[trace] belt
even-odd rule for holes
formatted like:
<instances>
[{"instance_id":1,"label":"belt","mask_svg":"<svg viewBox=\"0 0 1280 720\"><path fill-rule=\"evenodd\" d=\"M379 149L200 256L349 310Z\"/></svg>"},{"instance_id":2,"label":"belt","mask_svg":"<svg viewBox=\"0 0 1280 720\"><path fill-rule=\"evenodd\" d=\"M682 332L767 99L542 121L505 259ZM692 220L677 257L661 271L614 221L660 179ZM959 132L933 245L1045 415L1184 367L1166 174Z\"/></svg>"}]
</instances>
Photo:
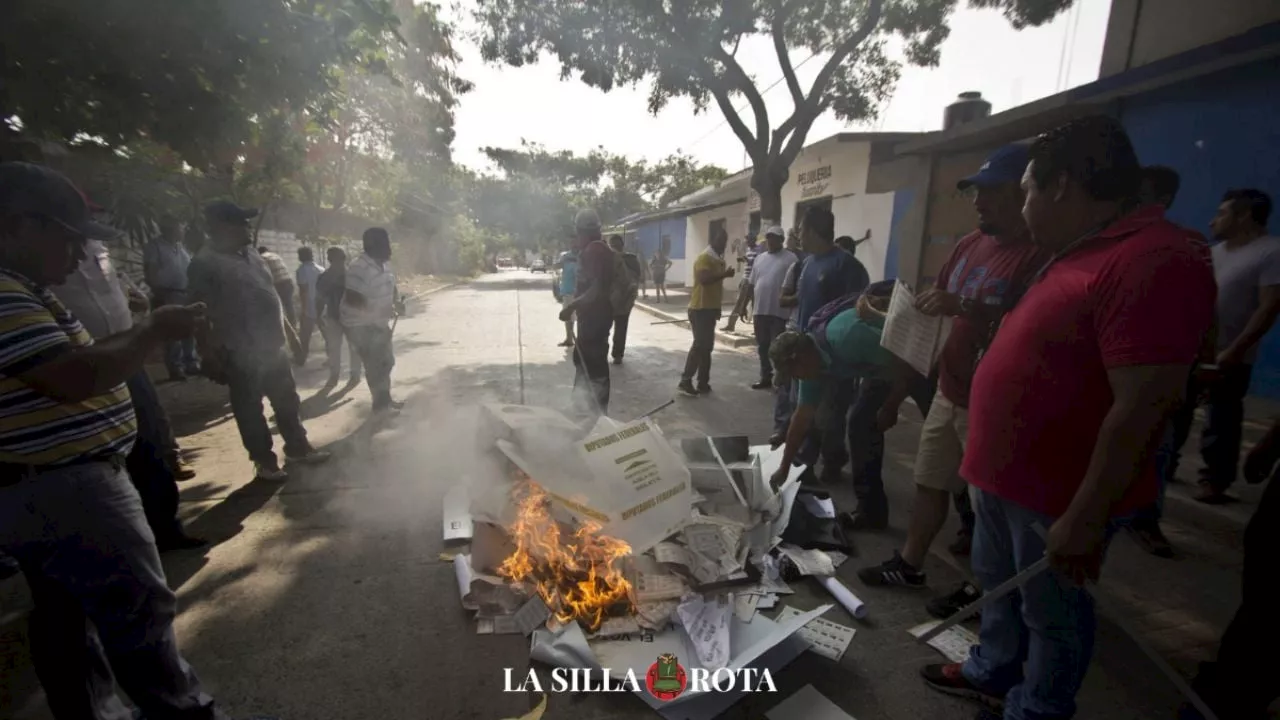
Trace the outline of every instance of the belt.
<instances>
[{"instance_id":1,"label":"belt","mask_svg":"<svg viewBox=\"0 0 1280 720\"><path fill-rule=\"evenodd\" d=\"M106 456L80 459L57 465L36 465L17 463L0 463L0 488L14 486L26 480L35 478L43 474L91 464L107 464L117 471L124 469L126 462L125 456L120 454Z\"/></svg>"}]
</instances>

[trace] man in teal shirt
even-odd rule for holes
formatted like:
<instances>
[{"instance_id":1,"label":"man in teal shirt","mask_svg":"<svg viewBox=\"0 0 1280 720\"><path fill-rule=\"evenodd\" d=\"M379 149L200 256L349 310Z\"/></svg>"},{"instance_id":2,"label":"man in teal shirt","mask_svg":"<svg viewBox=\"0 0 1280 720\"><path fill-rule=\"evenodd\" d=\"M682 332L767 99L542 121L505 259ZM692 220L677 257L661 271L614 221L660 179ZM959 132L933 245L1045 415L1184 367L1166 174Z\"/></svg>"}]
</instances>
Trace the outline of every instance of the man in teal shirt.
<instances>
[{"instance_id":1,"label":"man in teal shirt","mask_svg":"<svg viewBox=\"0 0 1280 720\"><path fill-rule=\"evenodd\" d=\"M578 265L577 253L573 251L567 251L560 256L557 265L559 269L558 290L557 297L563 306L573 301L576 289L576 280ZM564 341L560 343L560 347L572 347L574 342L573 337L573 319L565 321L566 336Z\"/></svg>"},{"instance_id":2,"label":"man in teal shirt","mask_svg":"<svg viewBox=\"0 0 1280 720\"><path fill-rule=\"evenodd\" d=\"M775 383L778 377L798 379L797 403L787 430L782 463L772 479L776 485L784 481L807 434L816 419L827 421L826 415L834 410L828 406L833 396L832 389L836 382L860 379L891 387L888 397L879 407L873 432L879 436L896 422L896 410L907 395L912 394L922 379L915 371L880 345L888 297L865 294L858 299L857 306L837 313L822 328L806 333L791 331L781 334L770 347L770 357L775 369Z\"/></svg>"}]
</instances>

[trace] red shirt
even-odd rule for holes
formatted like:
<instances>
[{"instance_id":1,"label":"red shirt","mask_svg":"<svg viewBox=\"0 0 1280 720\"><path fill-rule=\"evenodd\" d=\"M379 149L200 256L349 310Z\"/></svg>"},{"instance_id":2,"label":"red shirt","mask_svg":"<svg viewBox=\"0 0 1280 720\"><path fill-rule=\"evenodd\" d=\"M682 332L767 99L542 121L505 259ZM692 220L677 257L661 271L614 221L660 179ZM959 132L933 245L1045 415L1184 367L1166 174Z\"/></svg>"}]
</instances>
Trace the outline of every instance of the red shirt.
<instances>
[{"instance_id":1,"label":"red shirt","mask_svg":"<svg viewBox=\"0 0 1280 720\"><path fill-rule=\"evenodd\" d=\"M938 288L972 301L976 307L1003 308L1048 258L1048 254L1028 240L1000 243L993 237L975 230L960 240L948 261L940 271L937 282ZM988 341L990 330L984 322L976 322L965 316L954 317L951 331L939 355L938 364L938 385L940 391L951 403L967 408L975 360Z\"/></svg>"},{"instance_id":2,"label":"red shirt","mask_svg":"<svg viewBox=\"0 0 1280 720\"><path fill-rule=\"evenodd\" d=\"M1161 209L1147 207L1121 218L1083 246L1052 264L1004 320L998 334L976 370L972 386L968 438L960 475L978 488L1054 518L1066 511L1086 473L1101 425L1113 402L1107 370L1127 366L1184 364L1189 367L1213 318L1216 290L1211 268L1180 228L1164 220ZM1151 503L1157 494L1153 457L1148 457L1140 474L1111 512L1118 517Z\"/></svg>"}]
</instances>

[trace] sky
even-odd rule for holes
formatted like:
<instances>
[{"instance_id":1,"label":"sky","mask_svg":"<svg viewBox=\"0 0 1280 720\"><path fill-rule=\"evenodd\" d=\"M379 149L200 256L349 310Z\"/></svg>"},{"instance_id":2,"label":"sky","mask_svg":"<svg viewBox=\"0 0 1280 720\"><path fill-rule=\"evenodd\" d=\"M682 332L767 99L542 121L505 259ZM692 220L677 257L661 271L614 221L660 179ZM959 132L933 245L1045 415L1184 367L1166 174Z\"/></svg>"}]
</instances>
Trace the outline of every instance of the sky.
<instances>
[{"instance_id":1,"label":"sky","mask_svg":"<svg viewBox=\"0 0 1280 720\"><path fill-rule=\"evenodd\" d=\"M461 25L459 74L475 84L475 90L463 96L456 111L454 161L478 169L492 169L480 147L517 147L523 138L551 149L585 153L597 147L636 159L658 160L680 150L701 161L736 171L747 165L742 146L714 104L696 116L688 99L674 99L656 117L647 111L647 86L616 88L607 94L571 78L562 81L558 62L551 58L523 68L490 65L481 59L477 46L467 37L469 0L445 13ZM816 120L807 138L809 144L841 131L933 131L941 128L944 108L963 91L980 91L998 112L1096 80L1111 0L1076 0L1073 8L1045 26L1016 32L998 11L961 9L951 17L951 34L942 47L940 64L933 68L905 67L896 89L876 120L847 126L829 113ZM782 76L769 39L753 38L743 42L737 57L760 89L771 85ZM789 116L793 107L784 83L778 83L764 95L773 127ZM826 58L803 50L791 55L803 88L807 89ZM745 99L737 98L734 106L743 107L748 126L754 127Z\"/></svg>"}]
</instances>

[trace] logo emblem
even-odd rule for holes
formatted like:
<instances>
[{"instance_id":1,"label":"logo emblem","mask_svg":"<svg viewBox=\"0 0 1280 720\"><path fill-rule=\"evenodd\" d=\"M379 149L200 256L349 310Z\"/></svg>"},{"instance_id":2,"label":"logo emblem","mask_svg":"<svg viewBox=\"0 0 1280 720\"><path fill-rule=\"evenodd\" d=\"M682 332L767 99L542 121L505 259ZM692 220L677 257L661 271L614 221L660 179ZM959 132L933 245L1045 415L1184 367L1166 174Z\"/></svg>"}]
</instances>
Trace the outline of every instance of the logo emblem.
<instances>
[{"instance_id":1,"label":"logo emblem","mask_svg":"<svg viewBox=\"0 0 1280 720\"><path fill-rule=\"evenodd\" d=\"M650 666L646 674L646 685L650 693L659 700L668 701L674 699L684 692L687 686L687 678L685 670L678 662L677 657L673 654L667 653L657 657L656 662Z\"/></svg>"}]
</instances>

